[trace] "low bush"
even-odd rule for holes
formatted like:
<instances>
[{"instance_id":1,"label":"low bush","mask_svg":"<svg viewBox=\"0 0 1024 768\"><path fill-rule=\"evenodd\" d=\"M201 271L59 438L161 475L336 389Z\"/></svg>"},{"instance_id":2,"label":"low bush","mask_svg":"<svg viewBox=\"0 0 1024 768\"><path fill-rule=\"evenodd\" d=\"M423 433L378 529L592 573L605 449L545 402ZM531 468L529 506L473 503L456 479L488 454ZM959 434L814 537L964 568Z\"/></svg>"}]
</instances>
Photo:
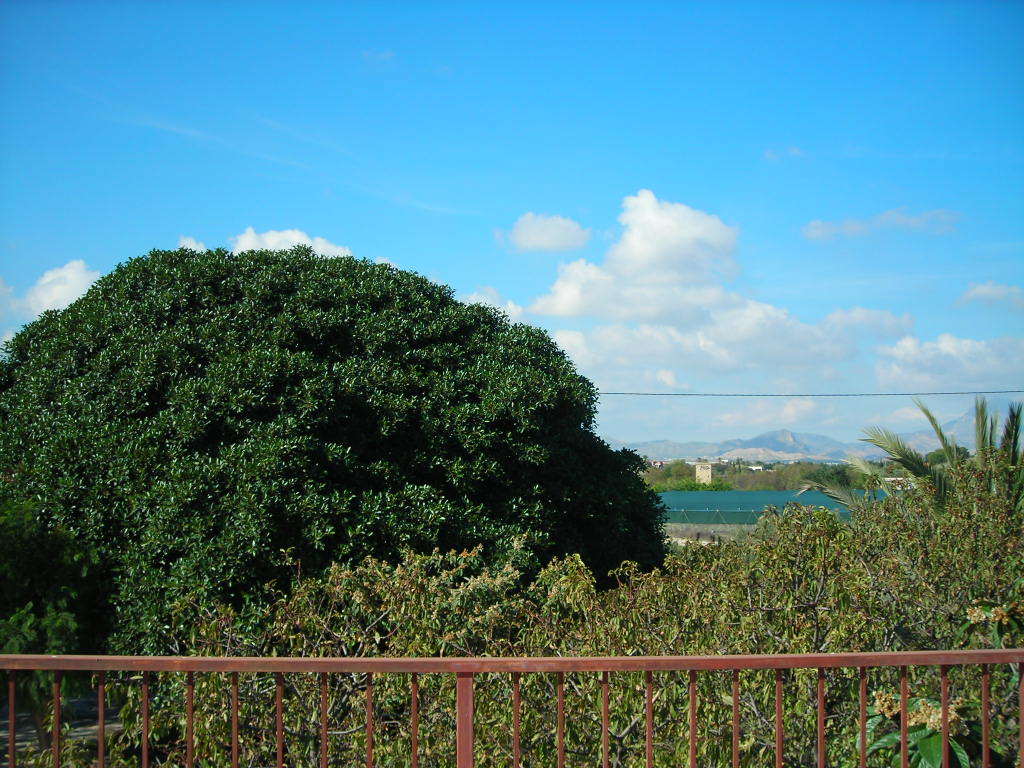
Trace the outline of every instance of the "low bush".
<instances>
[{"instance_id":1,"label":"low bush","mask_svg":"<svg viewBox=\"0 0 1024 768\"><path fill-rule=\"evenodd\" d=\"M513 560L496 570L478 552L410 554L394 565L370 558L357 566L335 566L322 577L303 579L265 615L227 607L215 611L185 600L174 614L190 631L182 653L227 655L350 656L549 656L773 653L906 650L1022 644L1018 629L1024 621L1024 539L1020 511L983 490L984 477L967 465L957 468L953 494L939 511L926 484L876 504L844 523L830 510L795 506L765 517L751 536L740 542L685 547L652 573L626 563L613 573L618 587L602 591L578 556L553 560L525 590ZM365 675L335 675L329 681L332 765L357 765L365 759ZM448 765L454 752L454 680L452 675L424 675L419 679L421 766ZM409 763L410 676L385 674L372 680L377 725L375 754L382 765ZM507 675L478 677L476 713L478 765L507 765L511 754L511 681ZM774 675L751 671L742 675L742 765L764 764L774 752ZM698 754L702 764L727 764L731 756L729 677L725 672L698 675ZM600 754L600 676L566 676L568 764L591 764ZM643 677L624 673L611 676L611 765L629 765L644 753ZM679 765L688 757L686 675L655 674L656 765ZM319 689L316 675L286 676L287 763L314 764L319 748ZM197 684L197 757L207 765L228 764L230 736L227 677L200 674ZM524 765L548 764L554 756L554 675L522 676ZM241 676L243 751L246 765L269 765L273 746L273 675ZM855 765L857 681L854 669L827 672L829 765ZM786 673L785 716L787 764L814 765L814 670ZM1009 765L1015 750L1016 670L993 668L992 718L996 765ZM153 706L162 759L176 761L182 749L182 675L160 678ZM979 670L952 672L957 719L968 727L979 720ZM117 752L125 766L138 757L138 686L128 686L124 733ZM888 759L896 721L883 717L873 721L874 760ZM899 688L895 670L870 672L871 702L886 701ZM914 668L911 689L922 702L938 696L938 671ZM971 748L970 738L962 734L957 742Z\"/></svg>"}]
</instances>

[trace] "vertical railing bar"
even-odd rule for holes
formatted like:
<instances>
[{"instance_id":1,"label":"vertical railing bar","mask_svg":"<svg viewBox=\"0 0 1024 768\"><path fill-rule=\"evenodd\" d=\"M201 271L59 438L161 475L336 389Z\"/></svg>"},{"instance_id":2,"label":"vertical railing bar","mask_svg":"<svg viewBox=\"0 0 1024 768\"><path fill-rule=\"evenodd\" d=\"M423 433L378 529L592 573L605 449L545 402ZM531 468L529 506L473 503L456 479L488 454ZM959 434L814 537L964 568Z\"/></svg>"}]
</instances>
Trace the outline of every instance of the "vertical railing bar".
<instances>
[{"instance_id":1,"label":"vertical railing bar","mask_svg":"<svg viewBox=\"0 0 1024 768\"><path fill-rule=\"evenodd\" d=\"M98 674L98 698L97 705L98 709L97 738L97 762L98 768L104 768L105 764L105 737L106 683L106 672L101 670Z\"/></svg>"},{"instance_id":2,"label":"vertical railing bar","mask_svg":"<svg viewBox=\"0 0 1024 768\"><path fill-rule=\"evenodd\" d=\"M696 745L696 670L689 670L689 739L689 764L690 768L697 768Z\"/></svg>"},{"instance_id":3,"label":"vertical railing bar","mask_svg":"<svg viewBox=\"0 0 1024 768\"><path fill-rule=\"evenodd\" d=\"M653 751L653 672L649 670L645 673L646 692L645 696L646 728L646 764L647 768L653 768L654 764Z\"/></svg>"},{"instance_id":4,"label":"vertical railing bar","mask_svg":"<svg viewBox=\"0 0 1024 768\"><path fill-rule=\"evenodd\" d=\"M735 668L732 672L732 762L733 768L739 768L740 764L739 759L739 731L740 721L739 698L740 685L739 680L739 670Z\"/></svg>"},{"instance_id":5,"label":"vertical railing bar","mask_svg":"<svg viewBox=\"0 0 1024 768\"><path fill-rule=\"evenodd\" d=\"M367 721L366 728L367 753L366 760L366 764L367 768L373 768L374 732L373 682L373 673L367 673L366 702ZM327 768L326 755L325 750L323 768Z\"/></svg>"},{"instance_id":6,"label":"vertical railing bar","mask_svg":"<svg viewBox=\"0 0 1024 768\"><path fill-rule=\"evenodd\" d=\"M16 768L16 682L17 672L14 670L8 670L8 695L9 717L9 768Z\"/></svg>"},{"instance_id":7,"label":"vertical railing bar","mask_svg":"<svg viewBox=\"0 0 1024 768\"><path fill-rule=\"evenodd\" d=\"M1019 732L1018 737L1019 762L1020 768L1024 768L1024 662L1018 662L1018 728Z\"/></svg>"},{"instance_id":8,"label":"vertical railing bar","mask_svg":"<svg viewBox=\"0 0 1024 768\"><path fill-rule=\"evenodd\" d=\"M860 733L859 756L859 768L866 768L867 752L867 671L865 667L859 667L859 719Z\"/></svg>"},{"instance_id":9,"label":"vertical railing bar","mask_svg":"<svg viewBox=\"0 0 1024 768\"><path fill-rule=\"evenodd\" d=\"M784 738L783 709L783 670L777 669L775 673L775 697L776 753L775 764L777 768L783 768Z\"/></svg>"},{"instance_id":10,"label":"vertical railing bar","mask_svg":"<svg viewBox=\"0 0 1024 768\"><path fill-rule=\"evenodd\" d=\"M238 703L239 696L238 683L238 672L231 672L231 678L232 692L231 690L232 710L231 724L232 726L232 768L238 768L239 762L239 726Z\"/></svg>"},{"instance_id":11,"label":"vertical railing bar","mask_svg":"<svg viewBox=\"0 0 1024 768\"><path fill-rule=\"evenodd\" d=\"M818 768L826 768L826 748L825 725L826 721L825 700L825 670L818 667L817 674L817 754Z\"/></svg>"},{"instance_id":12,"label":"vertical railing bar","mask_svg":"<svg viewBox=\"0 0 1024 768\"><path fill-rule=\"evenodd\" d=\"M602 692L602 751L603 757L602 764L602 768L609 768L610 764L610 715L609 692L609 671L602 672L601 684Z\"/></svg>"},{"instance_id":13,"label":"vertical railing bar","mask_svg":"<svg viewBox=\"0 0 1024 768\"><path fill-rule=\"evenodd\" d=\"M322 672L320 675L320 709L320 764L321 768L327 768L328 762L327 754L328 750L328 686L327 673Z\"/></svg>"},{"instance_id":14,"label":"vertical railing bar","mask_svg":"<svg viewBox=\"0 0 1024 768\"><path fill-rule=\"evenodd\" d=\"M565 760L564 727L564 672L557 672L557 700L556 704L557 710L557 764L558 768L564 768Z\"/></svg>"},{"instance_id":15,"label":"vertical railing bar","mask_svg":"<svg viewBox=\"0 0 1024 768\"><path fill-rule=\"evenodd\" d=\"M473 768L475 758L474 737L474 672L456 672L456 768Z\"/></svg>"},{"instance_id":16,"label":"vertical railing bar","mask_svg":"<svg viewBox=\"0 0 1024 768\"><path fill-rule=\"evenodd\" d=\"M59 768L60 762L59 751L60 753L60 724L61 692L60 694L62 672L57 670L54 674L53 693L53 727L52 748L53 762L54 768Z\"/></svg>"},{"instance_id":17,"label":"vertical railing bar","mask_svg":"<svg viewBox=\"0 0 1024 768\"><path fill-rule=\"evenodd\" d=\"M520 683L520 672L514 672L512 676L513 684L513 768L520 768L520 725L521 696Z\"/></svg>"},{"instance_id":18,"label":"vertical railing bar","mask_svg":"<svg viewBox=\"0 0 1024 768\"><path fill-rule=\"evenodd\" d=\"M150 720L150 681L151 673L148 671L144 671L142 677L141 703L142 717L142 768L149 768L149 742Z\"/></svg>"},{"instance_id":19,"label":"vertical railing bar","mask_svg":"<svg viewBox=\"0 0 1024 768\"><path fill-rule=\"evenodd\" d=\"M989 709L990 675L988 664L981 664L982 678L981 703L982 713L981 711L982 722L982 762L983 768L991 768L989 721Z\"/></svg>"},{"instance_id":20,"label":"vertical railing bar","mask_svg":"<svg viewBox=\"0 0 1024 768\"><path fill-rule=\"evenodd\" d=\"M942 764L943 768L951 768L950 757L949 728L949 692L948 665L940 665L941 695L941 716L942 738Z\"/></svg>"},{"instance_id":21,"label":"vertical railing bar","mask_svg":"<svg viewBox=\"0 0 1024 768\"><path fill-rule=\"evenodd\" d=\"M901 721L900 725L901 763L902 768L909 768L908 722L908 702L909 696L908 689L907 666L900 666L900 703Z\"/></svg>"},{"instance_id":22,"label":"vertical railing bar","mask_svg":"<svg viewBox=\"0 0 1024 768\"><path fill-rule=\"evenodd\" d=\"M411 762L412 768L418 768L418 738L419 716L419 694L418 673L412 673L411 690Z\"/></svg>"},{"instance_id":23,"label":"vertical railing bar","mask_svg":"<svg viewBox=\"0 0 1024 768\"><path fill-rule=\"evenodd\" d=\"M193 768L194 760L194 672L190 671L186 673L186 704L187 726L186 759L186 764L187 768Z\"/></svg>"},{"instance_id":24,"label":"vertical railing bar","mask_svg":"<svg viewBox=\"0 0 1024 768\"><path fill-rule=\"evenodd\" d=\"M275 706L277 761L277 768L284 768L283 711L283 674L279 672L275 674Z\"/></svg>"}]
</instances>

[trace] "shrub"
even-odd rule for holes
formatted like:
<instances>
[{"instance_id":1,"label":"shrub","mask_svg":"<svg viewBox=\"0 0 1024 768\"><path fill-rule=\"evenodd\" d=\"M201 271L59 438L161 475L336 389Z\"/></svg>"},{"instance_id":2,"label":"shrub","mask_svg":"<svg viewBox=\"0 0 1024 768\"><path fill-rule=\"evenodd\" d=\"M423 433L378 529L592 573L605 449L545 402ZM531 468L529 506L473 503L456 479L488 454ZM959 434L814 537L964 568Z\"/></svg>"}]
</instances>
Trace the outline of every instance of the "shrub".
<instances>
[{"instance_id":1,"label":"shrub","mask_svg":"<svg viewBox=\"0 0 1024 768\"><path fill-rule=\"evenodd\" d=\"M315 574L333 562L357 562L366 556L395 558L400 550L464 549L480 544L489 561L510 556L511 541L521 538L536 567L553 556L576 552L600 575L628 557L650 568L663 560L662 506L637 476L643 461L633 453L612 451L593 431L596 391L543 331L510 321L495 309L456 302L450 289L409 272L349 258L319 258L307 248L287 252L157 251L119 266L64 311L45 313L12 338L0 366L0 465L17 493L37 504L41 521L61 526L96 548L105 563L117 618L117 650L155 652L170 647L170 607L186 593L241 605L274 578L287 580L289 556Z\"/></svg>"},{"instance_id":2,"label":"shrub","mask_svg":"<svg viewBox=\"0 0 1024 768\"><path fill-rule=\"evenodd\" d=\"M650 573L627 563L616 572L617 588L600 591L582 560L573 556L553 561L523 590L515 565L489 566L479 552L406 556L393 566L377 560L332 568L323 578L303 579L293 593L274 602L269 617L252 611L182 604L180 618L193 628L186 651L211 655L369 656L448 655L557 656L782 653L912 650L1019 643L1019 636L989 633L993 621L1006 628L1023 621L1024 530L1019 514L1008 503L981 495L978 477L954 475L956 513L940 511L925 488L888 500L844 524L832 510L793 506L765 517L747 540L711 546L689 545ZM364 761L365 675L336 675L330 681L331 753L336 764L356 766ZM741 760L743 765L767 764L774 752L774 675L769 671L743 673L741 684ZM502 675L477 678L476 713L478 765L506 765L510 759L511 679ZM383 764L406 764L409 750L410 678L383 674L373 680L378 735L374 752ZM420 680L421 766L449 765L454 748L452 675L423 675ZM731 760L729 673L701 673L698 677L698 753L701 764L724 765ZM656 765L683 765L688 758L686 674L655 674ZM856 763L858 684L856 669L826 672L829 765L854 767ZM627 765L643 758L643 675L620 673L611 676L612 765ZM802 669L785 675L786 764L814 765L816 671ZM554 759L554 676L537 674L523 676L523 764L548 764ZM566 739L575 757L600 755L600 675L575 674L566 676ZM319 687L314 675L287 676L289 762L312 763L318 750ZM993 765L1011 765L1016 740L1017 686L1014 669L1002 664L992 668ZM203 675L201 754L215 766L227 761L230 732L226 715L228 690L223 676ZM242 676L243 725L252 764L268 764L256 744L274 729L270 676ZM972 730L979 717L979 669L970 667L950 674L959 718ZM180 749L181 674L163 676L169 755ZM911 685L915 706L938 695L938 669L912 668ZM871 700L889 697L899 684L895 669L869 672ZM872 736L880 754L892 744L893 720L872 720ZM138 724L129 717L121 750L127 763L134 759ZM973 754L973 736L957 735L958 743Z\"/></svg>"}]
</instances>

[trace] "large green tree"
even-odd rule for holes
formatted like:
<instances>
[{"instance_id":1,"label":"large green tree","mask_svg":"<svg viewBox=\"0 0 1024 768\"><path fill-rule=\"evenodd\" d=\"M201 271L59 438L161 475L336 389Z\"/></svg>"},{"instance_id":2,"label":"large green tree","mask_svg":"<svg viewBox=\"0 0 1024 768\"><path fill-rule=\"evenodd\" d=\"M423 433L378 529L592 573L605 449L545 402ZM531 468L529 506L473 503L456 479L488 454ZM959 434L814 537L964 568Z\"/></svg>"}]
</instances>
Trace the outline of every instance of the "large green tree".
<instances>
[{"instance_id":1,"label":"large green tree","mask_svg":"<svg viewBox=\"0 0 1024 768\"><path fill-rule=\"evenodd\" d=\"M96 627L80 621L80 616L90 617L89 607L99 603L91 576L96 560L82 544L64 530L45 527L32 507L4 497L5 487L0 480L0 538L4 553L0 560L0 653L72 653L98 651ZM40 746L47 748L50 743L46 711L51 703L48 673L32 672L19 674L16 679L18 703L28 706ZM78 680L70 679L71 689L75 691Z\"/></svg>"},{"instance_id":2,"label":"large green tree","mask_svg":"<svg viewBox=\"0 0 1024 768\"><path fill-rule=\"evenodd\" d=\"M612 451L593 431L596 391L545 333L484 306L459 303L449 289L413 273L350 258L320 258L306 248L283 252L155 251L121 265L65 310L45 313L14 336L0 365L0 467L15 493L37 505L41 519L75 534L97 550L108 565L109 590L117 618L117 649L158 650L171 638L160 634L173 601L192 591L241 604L272 579L284 580L297 561L305 572L371 555L391 559L402 550L460 549L480 543L497 560L523 535L536 562L575 551L600 575L628 558L650 568L663 559L662 507L638 477L643 461L633 453Z\"/></svg>"}]
</instances>

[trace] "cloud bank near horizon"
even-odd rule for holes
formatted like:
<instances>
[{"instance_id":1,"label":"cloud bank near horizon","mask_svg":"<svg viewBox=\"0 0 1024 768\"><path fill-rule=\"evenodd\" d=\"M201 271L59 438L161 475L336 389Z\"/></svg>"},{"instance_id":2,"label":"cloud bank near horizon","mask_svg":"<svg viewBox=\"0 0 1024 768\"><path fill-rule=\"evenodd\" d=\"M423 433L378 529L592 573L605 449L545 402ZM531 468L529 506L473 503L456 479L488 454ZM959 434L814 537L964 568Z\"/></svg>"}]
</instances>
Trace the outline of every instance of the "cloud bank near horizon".
<instances>
[{"instance_id":1,"label":"cloud bank near horizon","mask_svg":"<svg viewBox=\"0 0 1024 768\"><path fill-rule=\"evenodd\" d=\"M603 390L796 392L840 390L896 390L989 389L1024 380L1024 339L1012 336L984 339L942 332L930 338L916 334L913 314L857 304L838 306L819 318L805 318L782 304L760 300L733 286L742 272L740 225L682 203L659 198L651 189L623 197L618 218L620 231L599 257L584 257L552 265L548 286L523 303L506 298L495 286L482 286L461 298L495 306L515 321L531 322L547 329L580 369ZM0 318L33 318L47 309L62 309L87 290L99 274L79 258L47 272L20 294L0 279ZM834 410L817 401L794 398L784 401L717 408L706 416L715 427L820 425L836 418ZM592 233L569 218L529 213L517 220L519 250L564 251L587 244ZM227 240L234 252L307 245L323 256L352 256L351 249L298 229L256 231L251 225ZM954 307L981 304L1015 313L1024 308L1021 287L988 281L968 284ZM891 225L931 232L934 218L929 213L886 219ZM177 247L206 250L204 241L182 234Z\"/></svg>"},{"instance_id":2,"label":"cloud bank near horizon","mask_svg":"<svg viewBox=\"0 0 1024 768\"><path fill-rule=\"evenodd\" d=\"M739 256L740 227L680 202L659 199L651 189L624 197L619 215L620 233L600 259L584 258L561 262L548 289L521 306L487 285L468 297L504 309L516 320L528 320L547 328L583 373L605 391L685 392L690 391L800 392L965 389L983 389L1024 380L1024 338L973 339L945 332L930 338L917 336L913 314L855 304L837 307L818 320L803 318L786 306L760 300L732 287L743 268ZM734 409L718 408L710 418L716 426L820 425L836 418L833 407L797 398L783 404L766 402ZM810 238L853 236L887 228L942 234L954 225L958 214L943 209L914 214L895 208L869 220L840 223L816 222ZM961 300L1017 307L1024 302L1016 286L972 283Z\"/></svg>"}]
</instances>

